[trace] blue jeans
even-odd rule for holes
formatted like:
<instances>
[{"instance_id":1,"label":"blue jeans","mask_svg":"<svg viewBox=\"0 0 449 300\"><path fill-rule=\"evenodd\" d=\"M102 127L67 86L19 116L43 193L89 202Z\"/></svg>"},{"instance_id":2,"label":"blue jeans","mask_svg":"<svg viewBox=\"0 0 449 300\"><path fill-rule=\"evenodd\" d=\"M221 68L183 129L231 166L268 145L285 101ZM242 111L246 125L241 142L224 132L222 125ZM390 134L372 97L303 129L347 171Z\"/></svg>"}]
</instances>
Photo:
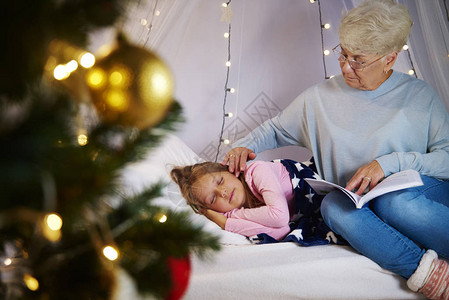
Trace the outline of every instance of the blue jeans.
<instances>
[{"instance_id":1,"label":"blue jeans","mask_svg":"<svg viewBox=\"0 0 449 300\"><path fill-rule=\"evenodd\" d=\"M442 181L431 177L421 176L424 184L423 186L411 188L389 193L372 200L361 209L356 209L354 204L340 191L333 191L324 198L321 207L321 212L326 223L335 233L339 234L350 243L352 247L365 256L376 262L382 267L406 278L410 277L416 269L426 249L431 249L435 251L441 256L449 258L449 181Z\"/></svg>"}]
</instances>

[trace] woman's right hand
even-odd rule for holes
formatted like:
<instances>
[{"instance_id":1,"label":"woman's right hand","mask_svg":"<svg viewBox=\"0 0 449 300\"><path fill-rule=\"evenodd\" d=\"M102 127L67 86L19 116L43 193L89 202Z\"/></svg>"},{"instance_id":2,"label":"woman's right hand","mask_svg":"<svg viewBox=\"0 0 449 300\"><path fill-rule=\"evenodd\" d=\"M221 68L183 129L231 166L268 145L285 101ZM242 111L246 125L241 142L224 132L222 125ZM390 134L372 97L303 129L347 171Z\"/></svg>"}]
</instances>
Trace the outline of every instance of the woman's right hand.
<instances>
[{"instance_id":1,"label":"woman's right hand","mask_svg":"<svg viewBox=\"0 0 449 300\"><path fill-rule=\"evenodd\" d=\"M222 162L222 165L227 165L225 164L229 163L229 170L230 172L235 174L236 177L238 177L240 173L244 171L246 167L246 164L247 160L251 160L255 159L256 155L253 151L247 148L243 147L238 147L231 149L225 156Z\"/></svg>"}]
</instances>

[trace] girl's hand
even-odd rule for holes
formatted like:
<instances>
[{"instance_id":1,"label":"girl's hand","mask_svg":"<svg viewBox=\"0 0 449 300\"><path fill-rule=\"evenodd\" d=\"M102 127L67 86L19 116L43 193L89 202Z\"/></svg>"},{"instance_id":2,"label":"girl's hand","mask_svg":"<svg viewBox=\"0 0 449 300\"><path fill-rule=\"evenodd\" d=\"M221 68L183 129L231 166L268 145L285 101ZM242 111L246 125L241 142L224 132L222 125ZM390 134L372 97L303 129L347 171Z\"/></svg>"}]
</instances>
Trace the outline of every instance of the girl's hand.
<instances>
[{"instance_id":1,"label":"girl's hand","mask_svg":"<svg viewBox=\"0 0 449 300\"><path fill-rule=\"evenodd\" d=\"M231 173L235 173L235 176L238 177L240 173L244 171L246 167L246 164L247 160L251 160L255 159L256 155L253 151L247 148L243 147L238 147L230 150L225 156L222 162L222 165L227 165L225 164L229 163L229 170Z\"/></svg>"},{"instance_id":2,"label":"girl's hand","mask_svg":"<svg viewBox=\"0 0 449 300\"><path fill-rule=\"evenodd\" d=\"M385 175L381 167L377 161L374 161L358 169L355 175L351 178L346 187L347 190L352 191L357 188L356 194L361 195L365 191L367 187L371 190L377 185L379 181L385 177Z\"/></svg>"},{"instance_id":3,"label":"girl's hand","mask_svg":"<svg viewBox=\"0 0 449 300\"><path fill-rule=\"evenodd\" d=\"M200 212L204 215L210 220L217 224L217 225L223 229L225 229L225 225L227 220L226 216L220 213L210 209L202 209Z\"/></svg>"}]
</instances>

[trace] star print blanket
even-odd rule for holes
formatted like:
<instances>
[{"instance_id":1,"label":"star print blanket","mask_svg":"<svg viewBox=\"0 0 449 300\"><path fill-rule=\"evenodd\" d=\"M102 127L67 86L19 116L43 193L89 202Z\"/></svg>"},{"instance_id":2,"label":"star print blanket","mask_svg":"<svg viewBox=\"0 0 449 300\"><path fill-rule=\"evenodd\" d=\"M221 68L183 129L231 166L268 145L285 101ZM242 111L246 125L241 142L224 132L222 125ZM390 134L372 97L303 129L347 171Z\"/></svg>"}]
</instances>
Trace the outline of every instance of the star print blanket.
<instances>
[{"instance_id":1,"label":"star print blanket","mask_svg":"<svg viewBox=\"0 0 449 300\"><path fill-rule=\"evenodd\" d=\"M331 243L343 245L347 244L341 237L333 233L327 225L325 224L320 212L320 208L321 202L324 196L317 194L303 178L311 178L320 179L320 177L316 172L316 168L313 157L309 161L300 163L292 160L286 159L274 160L282 163L288 171L294 188L295 206L295 213L289 224L291 231L286 237L279 241L264 233L253 236L248 239L255 244L261 244L283 242L294 242L304 246L311 246L329 244Z\"/></svg>"}]
</instances>

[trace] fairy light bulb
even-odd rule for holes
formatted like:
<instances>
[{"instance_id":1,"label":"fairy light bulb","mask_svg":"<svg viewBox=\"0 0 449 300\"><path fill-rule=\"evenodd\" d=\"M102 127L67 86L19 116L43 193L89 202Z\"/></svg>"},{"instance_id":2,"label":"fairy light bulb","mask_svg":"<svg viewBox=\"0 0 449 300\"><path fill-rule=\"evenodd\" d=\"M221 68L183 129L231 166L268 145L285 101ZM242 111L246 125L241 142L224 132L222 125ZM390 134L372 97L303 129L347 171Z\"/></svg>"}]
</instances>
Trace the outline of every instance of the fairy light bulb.
<instances>
[{"instance_id":1,"label":"fairy light bulb","mask_svg":"<svg viewBox=\"0 0 449 300\"><path fill-rule=\"evenodd\" d=\"M45 219L46 224L50 230L57 231L61 229L63 224L62 219L56 214L48 214Z\"/></svg>"},{"instance_id":2,"label":"fairy light bulb","mask_svg":"<svg viewBox=\"0 0 449 300\"><path fill-rule=\"evenodd\" d=\"M91 68L95 63L95 57L92 53L86 52L85 53L81 55L79 62L81 66L87 69L87 68Z\"/></svg>"},{"instance_id":3,"label":"fairy light bulb","mask_svg":"<svg viewBox=\"0 0 449 300\"><path fill-rule=\"evenodd\" d=\"M87 145L88 141L88 138L86 134L81 133L81 134L78 135L78 143L80 146L84 146Z\"/></svg>"},{"instance_id":4,"label":"fairy light bulb","mask_svg":"<svg viewBox=\"0 0 449 300\"><path fill-rule=\"evenodd\" d=\"M231 93L235 93L235 89L233 88L227 88L226 90Z\"/></svg>"},{"instance_id":5,"label":"fairy light bulb","mask_svg":"<svg viewBox=\"0 0 449 300\"><path fill-rule=\"evenodd\" d=\"M228 139L223 139L222 142L227 145L228 144L230 143L230 140Z\"/></svg>"},{"instance_id":6,"label":"fairy light bulb","mask_svg":"<svg viewBox=\"0 0 449 300\"><path fill-rule=\"evenodd\" d=\"M403 50L408 50L409 48L409 47L406 43L403 47Z\"/></svg>"},{"instance_id":7,"label":"fairy light bulb","mask_svg":"<svg viewBox=\"0 0 449 300\"><path fill-rule=\"evenodd\" d=\"M227 61L225 65L228 67L232 66L231 65L231 62L229 61Z\"/></svg>"},{"instance_id":8,"label":"fairy light bulb","mask_svg":"<svg viewBox=\"0 0 449 300\"><path fill-rule=\"evenodd\" d=\"M119 254L117 250L114 247L110 246L105 246L103 249L103 254L107 259L111 261L115 261L118 258Z\"/></svg>"},{"instance_id":9,"label":"fairy light bulb","mask_svg":"<svg viewBox=\"0 0 449 300\"><path fill-rule=\"evenodd\" d=\"M39 283L37 279L32 276L28 274L25 274L23 278L23 280L28 289L32 290L30 291L34 291L38 290L39 286Z\"/></svg>"},{"instance_id":10,"label":"fairy light bulb","mask_svg":"<svg viewBox=\"0 0 449 300\"><path fill-rule=\"evenodd\" d=\"M412 69L408 71L409 76L410 75L414 75L415 73L413 69Z\"/></svg>"},{"instance_id":11,"label":"fairy light bulb","mask_svg":"<svg viewBox=\"0 0 449 300\"><path fill-rule=\"evenodd\" d=\"M227 7L229 5L226 3L222 3L222 7Z\"/></svg>"},{"instance_id":12,"label":"fairy light bulb","mask_svg":"<svg viewBox=\"0 0 449 300\"><path fill-rule=\"evenodd\" d=\"M314 3L315 1L314 0L310 0L310 3Z\"/></svg>"},{"instance_id":13,"label":"fairy light bulb","mask_svg":"<svg viewBox=\"0 0 449 300\"><path fill-rule=\"evenodd\" d=\"M161 223L165 223L167 220L167 216L164 214L163 214L159 217L158 221Z\"/></svg>"},{"instance_id":14,"label":"fairy light bulb","mask_svg":"<svg viewBox=\"0 0 449 300\"><path fill-rule=\"evenodd\" d=\"M324 50L323 54L324 52L324 56L325 54L326 56L330 54L330 51L328 50Z\"/></svg>"},{"instance_id":15,"label":"fairy light bulb","mask_svg":"<svg viewBox=\"0 0 449 300\"><path fill-rule=\"evenodd\" d=\"M231 118L233 117L233 113L231 112L227 113L226 112L225 116Z\"/></svg>"},{"instance_id":16,"label":"fairy light bulb","mask_svg":"<svg viewBox=\"0 0 449 300\"><path fill-rule=\"evenodd\" d=\"M3 262L4 265L6 266L10 266L12 263L12 259L10 258L6 258Z\"/></svg>"},{"instance_id":17,"label":"fairy light bulb","mask_svg":"<svg viewBox=\"0 0 449 300\"><path fill-rule=\"evenodd\" d=\"M72 60L66 64L66 68L67 72L71 73L75 71L78 67L78 63L74 60Z\"/></svg>"},{"instance_id":18,"label":"fairy light bulb","mask_svg":"<svg viewBox=\"0 0 449 300\"><path fill-rule=\"evenodd\" d=\"M53 75L56 80L63 80L69 77L70 73L67 69L65 65L60 65L62 64L58 65L57 65L54 70Z\"/></svg>"},{"instance_id":19,"label":"fairy light bulb","mask_svg":"<svg viewBox=\"0 0 449 300\"><path fill-rule=\"evenodd\" d=\"M156 16L160 16L161 12L158 10L156 10L154 14Z\"/></svg>"},{"instance_id":20,"label":"fairy light bulb","mask_svg":"<svg viewBox=\"0 0 449 300\"><path fill-rule=\"evenodd\" d=\"M330 29L331 27L332 26L328 23L327 23L323 25L323 28L326 29Z\"/></svg>"},{"instance_id":21,"label":"fairy light bulb","mask_svg":"<svg viewBox=\"0 0 449 300\"><path fill-rule=\"evenodd\" d=\"M227 32L224 33L224 38L229 38L230 34Z\"/></svg>"}]
</instances>

